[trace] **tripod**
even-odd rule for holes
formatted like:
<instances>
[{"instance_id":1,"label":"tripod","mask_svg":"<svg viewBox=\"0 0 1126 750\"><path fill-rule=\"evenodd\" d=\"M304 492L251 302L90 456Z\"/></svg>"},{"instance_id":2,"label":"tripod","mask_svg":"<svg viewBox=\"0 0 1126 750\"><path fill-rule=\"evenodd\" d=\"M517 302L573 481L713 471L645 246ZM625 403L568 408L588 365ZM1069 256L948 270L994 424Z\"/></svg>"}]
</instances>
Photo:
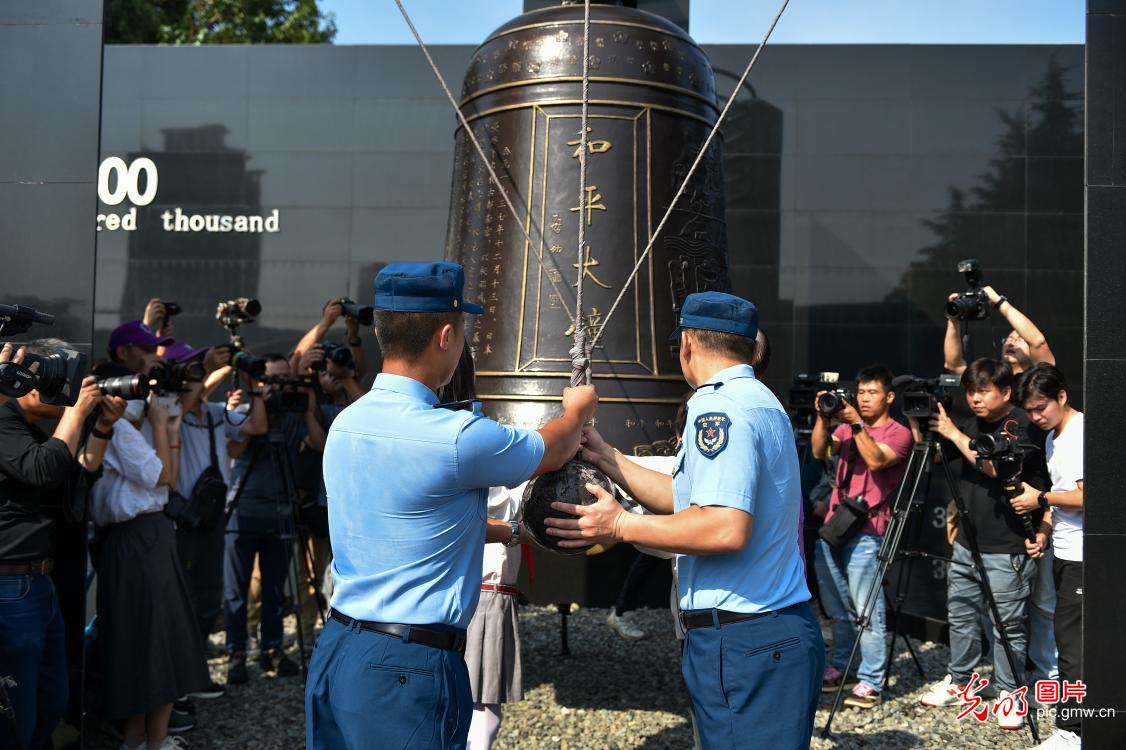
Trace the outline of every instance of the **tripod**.
<instances>
[{"instance_id":1,"label":"tripod","mask_svg":"<svg viewBox=\"0 0 1126 750\"><path fill-rule=\"evenodd\" d=\"M893 505L892 516L877 555L878 562L876 576L856 620L858 628L844 673L849 675L857 657L861 639L870 622L872 611L885 583L890 565L900 555L899 547L909 519L908 513L913 508L921 508L926 495L918 496L924 477L929 477L937 448L937 436L931 431L913 448ZM978 573L978 581L991 613L1005 656L1014 675L1024 673L1017 668L1018 661L1004 628L976 538L976 532L948 462L944 460L942 464L948 487L955 504L973 560L972 566ZM843 678L835 693L833 704L821 733L821 737L829 737L833 719L840 706L845 682ZM909 559L927 557L957 564L954 560L927 553L913 552L901 556ZM1030 711L1025 718L1035 743L1039 742L1039 731ZM922 669L916 655L908 640L908 647L922 674ZM898 609L895 613L898 622Z\"/></svg>"}]
</instances>

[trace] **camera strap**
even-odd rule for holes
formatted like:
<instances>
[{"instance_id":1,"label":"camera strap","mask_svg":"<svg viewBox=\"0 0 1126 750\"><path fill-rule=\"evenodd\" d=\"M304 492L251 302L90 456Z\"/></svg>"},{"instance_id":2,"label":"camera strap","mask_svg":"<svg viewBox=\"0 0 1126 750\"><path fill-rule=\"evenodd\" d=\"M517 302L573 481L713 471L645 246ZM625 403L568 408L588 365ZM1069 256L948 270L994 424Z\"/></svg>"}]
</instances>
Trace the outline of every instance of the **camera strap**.
<instances>
[{"instance_id":1,"label":"camera strap","mask_svg":"<svg viewBox=\"0 0 1126 750\"><path fill-rule=\"evenodd\" d=\"M254 447L246 470L240 479L231 500L227 503L226 514L228 520L237 508L240 499L246 484L260 457L263 449L264 443L259 441Z\"/></svg>"},{"instance_id":2,"label":"camera strap","mask_svg":"<svg viewBox=\"0 0 1126 750\"><path fill-rule=\"evenodd\" d=\"M210 455L210 465L214 470L219 471L219 463L217 455L216 441L214 433L214 422L208 403L203 403L206 418L209 441Z\"/></svg>"},{"instance_id":3,"label":"camera strap","mask_svg":"<svg viewBox=\"0 0 1126 750\"><path fill-rule=\"evenodd\" d=\"M843 496L849 496L849 489L852 477L855 470L859 452L856 448L855 443L855 438L845 447L847 450L847 457L845 457L846 467L845 475L841 481L837 483L838 503L843 501ZM869 517L875 514L875 511L887 501L887 498L883 498L880 503L870 508L868 513ZM862 491L859 497L866 500L865 494L869 477L865 475Z\"/></svg>"}]
</instances>

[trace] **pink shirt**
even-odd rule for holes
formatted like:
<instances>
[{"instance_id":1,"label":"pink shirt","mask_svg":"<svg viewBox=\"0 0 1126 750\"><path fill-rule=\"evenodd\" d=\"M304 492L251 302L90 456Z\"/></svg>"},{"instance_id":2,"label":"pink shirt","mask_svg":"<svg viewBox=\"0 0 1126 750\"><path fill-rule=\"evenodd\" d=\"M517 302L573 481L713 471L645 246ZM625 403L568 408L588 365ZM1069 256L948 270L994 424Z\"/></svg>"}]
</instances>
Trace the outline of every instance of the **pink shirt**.
<instances>
[{"instance_id":1,"label":"pink shirt","mask_svg":"<svg viewBox=\"0 0 1126 750\"><path fill-rule=\"evenodd\" d=\"M864 428L875 441L888 446L901 459L895 466L873 473L858 453L848 487L844 489L847 495L854 497L862 496L867 502L870 510L878 508L858 532L880 536L884 534L888 525L896 492L906 469L906 460L910 453L914 442L910 430L895 420L890 420L881 426ZM836 477L839 486L845 481L850 453L854 450L851 426L842 424L832 434L841 441L840 456ZM834 491L826 521L831 517L839 503L841 489Z\"/></svg>"}]
</instances>

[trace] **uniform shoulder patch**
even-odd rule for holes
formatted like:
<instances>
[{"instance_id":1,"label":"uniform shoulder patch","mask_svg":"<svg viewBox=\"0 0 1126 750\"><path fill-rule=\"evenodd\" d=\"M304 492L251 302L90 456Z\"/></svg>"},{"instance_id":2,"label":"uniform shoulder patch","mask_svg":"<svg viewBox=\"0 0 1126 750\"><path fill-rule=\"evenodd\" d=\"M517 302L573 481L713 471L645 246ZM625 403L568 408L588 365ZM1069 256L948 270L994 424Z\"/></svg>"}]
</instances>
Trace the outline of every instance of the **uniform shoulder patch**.
<instances>
[{"instance_id":1,"label":"uniform shoulder patch","mask_svg":"<svg viewBox=\"0 0 1126 750\"><path fill-rule=\"evenodd\" d=\"M700 453L711 460L728 446L730 419L726 414L721 412L710 412L696 416L694 420L695 430L695 444Z\"/></svg>"}]
</instances>

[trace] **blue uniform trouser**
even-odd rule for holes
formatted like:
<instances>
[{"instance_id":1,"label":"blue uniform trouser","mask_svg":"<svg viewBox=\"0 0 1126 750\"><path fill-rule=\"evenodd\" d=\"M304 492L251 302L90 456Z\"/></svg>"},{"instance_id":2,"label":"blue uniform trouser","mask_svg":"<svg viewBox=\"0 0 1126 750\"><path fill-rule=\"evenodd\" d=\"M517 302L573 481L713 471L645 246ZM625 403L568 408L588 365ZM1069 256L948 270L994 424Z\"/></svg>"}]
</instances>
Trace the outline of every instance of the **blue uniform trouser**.
<instances>
[{"instance_id":1,"label":"blue uniform trouser","mask_svg":"<svg viewBox=\"0 0 1126 750\"><path fill-rule=\"evenodd\" d=\"M1037 574L1036 562L1025 554L981 553L985 570L1002 622L993 624L993 650L994 684L999 689L1013 692L1023 685L1027 644L1028 604L1033 582ZM973 559L970 551L957 542L953 546L952 558L956 563L949 566L947 603L951 650L948 670L957 686L967 684L983 655L981 620L982 613L991 614L982 591L977 571L972 568ZM1011 666L999 637L1001 626L1011 645L1016 664Z\"/></svg>"},{"instance_id":2,"label":"blue uniform trouser","mask_svg":"<svg viewBox=\"0 0 1126 750\"><path fill-rule=\"evenodd\" d=\"M819 702L824 661L824 644L819 625L808 603L801 603L760 618L716 627L695 628L687 632L683 663L683 673L691 699L703 750L745 748L751 745L776 750L806 749L810 743L815 713Z\"/></svg>"},{"instance_id":3,"label":"blue uniform trouser","mask_svg":"<svg viewBox=\"0 0 1126 750\"><path fill-rule=\"evenodd\" d=\"M49 576L42 575L0 576L0 679L9 678L16 684L6 690L15 712L14 727L20 736L18 745L12 734L13 726L9 719L0 717L0 749L23 747L35 750L49 747L52 733L64 713L68 700L68 678L65 657L64 625L53 581Z\"/></svg>"},{"instance_id":4,"label":"blue uniform trouser","mask_svg":"<svg viewBox=\"0 0 1126 750\"><path fill-rule=\"evenodd\" d=\"M843 671L847 665L856 634L858 610L867 603L870 591L875 581L878 564L877 554L883 538L868 534L857 534L840 549L835 549L822 539L818 540L815 552L815 565L822 605L832 622L833 644L832 665ZM885 600L882 591L875 596L869 623L860 641L859 679L878 691L882 690L886 672L887 657Z\"/></svg>"},{"instance_id":5,"label":"blue uniform trouser","mask_svg":"<svg viewBox=\"0 0 1126 750\"><path fill-rule=\"evenodd\" d=\"M392 750L441 750L466 748L474 701L463 653L404 642L397 638L366 631L329 619L316 645L309 669L305 698L307 750L359 750L365 748Z\"/></svg>"}]
</instances>

